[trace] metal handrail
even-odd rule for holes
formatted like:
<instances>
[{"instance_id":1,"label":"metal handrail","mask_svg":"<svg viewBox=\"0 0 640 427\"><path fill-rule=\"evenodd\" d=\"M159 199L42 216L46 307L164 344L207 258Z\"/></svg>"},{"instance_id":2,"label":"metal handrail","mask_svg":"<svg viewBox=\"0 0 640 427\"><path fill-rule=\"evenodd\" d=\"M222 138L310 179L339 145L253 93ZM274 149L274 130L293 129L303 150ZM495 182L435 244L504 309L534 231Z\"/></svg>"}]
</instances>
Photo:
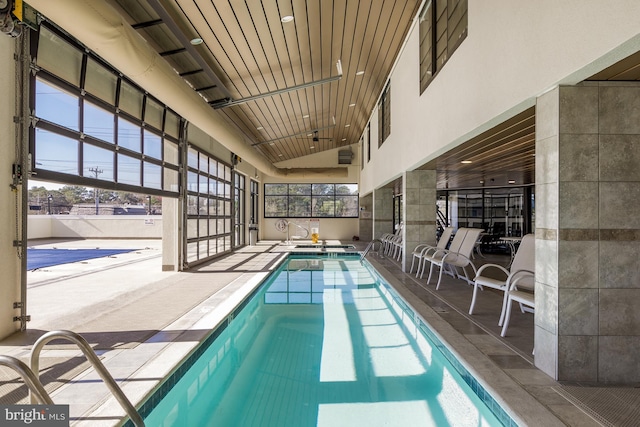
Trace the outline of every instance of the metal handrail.
<instances>
[{"instance_id":1,"label":"metal handrail","mask_svg":"<svg viewBox=\"0 0 640 427\"><path fill-rule=\"evenodd\" d=\"M92 366L96 370L111 392L123 408L135 426L141 427L145 426L143 419L135 408L128 399L85 339L77 333L66 330L58 330L49 332L40 337L32 347L30 361L32 370L37 379L39 375L39 358L42 348L50 341L56 339L65 339L78 345L78 346Z\"/></svg>"},{"instance_id":2,"label":"metal handrail","mask_svg":"<svg viewBox=\"0 0 640 427\"><path fill-rule=\"evenodd\" d=\"M2 365L10 368L17 372L22 378L27 386L32 397L32 403L37 403L33 401L35 399L42 404L52 405L53 402L46 390L44 388L37 375L22 361L12 356L0 355L0 365Z\"/></svg>"},{"instance_id":3,"label":"metal handrail","mask_svg":"<svg viewBox=\"0 0 640 427\"><path fill-rule=\"evenodd\" d=\"M374 239L369 243L361 255L360 261L361 260L362 262L366 256L371 249L375 247L375 243L380 243L380 244L382 248L382 241L379 239Z\"/></svg>"}]
</instances>

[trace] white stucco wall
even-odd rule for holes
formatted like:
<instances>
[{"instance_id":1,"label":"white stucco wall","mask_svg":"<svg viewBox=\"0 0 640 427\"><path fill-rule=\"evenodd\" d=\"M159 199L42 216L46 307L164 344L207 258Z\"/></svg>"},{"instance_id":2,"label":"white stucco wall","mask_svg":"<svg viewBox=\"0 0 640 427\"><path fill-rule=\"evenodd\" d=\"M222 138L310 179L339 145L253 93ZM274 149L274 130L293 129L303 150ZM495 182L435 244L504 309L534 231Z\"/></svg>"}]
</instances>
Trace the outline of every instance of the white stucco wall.
<instances>
[{"instance_id":1,"label":"white stucco wall","mask_svg":"<svg viewBox=\"0 0 640 427\"><path fill-rule=\"evenodd\" d=\"M5 96L0 97L0 124L2 131L0 135L0 149L3 154L0 158L0 200L4 201L0 212L0 260L2 260L2 283L0 287L0 337L4 337L20 328L20 322L13 322L13 317L20 314L19 310L13 309L13 303L20 301L20 261L17 250L13 245L14 240L20 240L21 236L16 236L16 216L18 216L16 204L16 194L9 188L12 181L12 164L16 161L15 150L15 126L13 119L15 112L15 62L13 57L15 40L7 36L0 34L0 85ZM21 191L18 191L17 201L21 199Z\"/></svg>"},{"instance_id":2,"label":"white stucco wall","mask_svg":"<svg viewBox=\"0 0 640 427\"><path fill-rule=\"evenodd\" d=\"M162 216L82 216L60 215L43 215L39 216L28 216L28 239L55 238L73 238L96 239L121 238L138 239L162 239Z\"/></svg>"},{"instance_id":3,"label":"white stucco wall","mask_svg":"<svg viewBox=\"0 0 640 427\"><path fill-rule=\"evenodd\" d=\"M470 0L469 4L467 36L421 96L419 92L419 30L416 24L391 76L391 136L377 149L377 111L371 115L371 161L365 165L361 178L361 194L366 194L400 176L403 171L412 169L533 105L537 96L560 84L575 84L640 49L640 2L629 0L606 2L595 0L539 0L534 2L506 0Z\"/></svg>"}]
</instances>

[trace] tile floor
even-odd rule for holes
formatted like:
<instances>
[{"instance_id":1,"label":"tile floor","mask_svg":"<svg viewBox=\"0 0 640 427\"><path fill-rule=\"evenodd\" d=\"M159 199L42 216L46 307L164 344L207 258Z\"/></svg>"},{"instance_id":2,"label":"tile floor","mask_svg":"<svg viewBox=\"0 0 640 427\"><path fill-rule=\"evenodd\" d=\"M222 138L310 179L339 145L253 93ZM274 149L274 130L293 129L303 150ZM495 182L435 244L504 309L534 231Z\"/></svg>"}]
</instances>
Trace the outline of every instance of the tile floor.
<instances>
[{"instance_id":1,"label":"tile floor","mask_svg":"<svg viewBox=\"0 0 640 427\"><path fill-rule=\"evenodd\" d=\"M187 272L161 272L160 241L57 241L37 243L43 247L50 245L73 247L119 247L133 245L140 250L115 257L53 267L28 273L29 287L29 314L33 315L28 331L16 334L0 342L0 354L12 355L27 361L31 345L44 331L56 329L78 330L87 338L117 380L122 382L125 393L136 404L172 370L176 363L193 349L210 328L223 321L232 307L254 288L291 248L276 242L264 241ZM428 322L437 325L438 331L480 376L487 378L489 389L501 391L505 402L513 406L523 424L592 426L603 425L556 391L562 386L532 366L533 315L514 312L507 338L500 338L497 323L502 296L489 290L481 293L476 314L470 317L467 313L472 291L468 285L446 276L439 292L422 280L402 272L398 262L372 254L367 257ZM72 357L80 362L55 370L65 382L52 381L47 386L55 402L73 402L71 409L74 425L100 426L116 425L124 413L98 382L92 370L82 372L70 383L66 382L84 369L78 351L67 345L56 345L43 351L41 366L57 366L53 362ZM0 402L6 404L26 401L26 392L19 382L6 374L0 380ZM477 260L505 262L507 257ZM355 242L360 250L366 244Z\"/></svg>"}]
</instances>

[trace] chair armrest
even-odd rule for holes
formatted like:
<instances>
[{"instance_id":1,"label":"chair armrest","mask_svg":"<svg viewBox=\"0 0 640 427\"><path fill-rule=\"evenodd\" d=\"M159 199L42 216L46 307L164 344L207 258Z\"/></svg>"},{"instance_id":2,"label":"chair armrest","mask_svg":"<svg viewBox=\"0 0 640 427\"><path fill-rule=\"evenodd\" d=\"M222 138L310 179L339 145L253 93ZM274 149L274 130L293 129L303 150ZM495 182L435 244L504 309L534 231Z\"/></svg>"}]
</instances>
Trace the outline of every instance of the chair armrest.
<instances>
[{"instance_id":1,"label":"chair armrest","mask_svg":"<svg viewBox=\"0 0 640 427\"><path fill-rule=\"evenodd\" d=\"M509 273L510 274L508 270L502 266L497 264L484 264L478 269L476 277L481 276L481 273L486 269L492 268L496 268L501 271L505 274L505 277L509 277Z\"/></svg>"},{"instance_id":2,"label":"chair armrest","mask_svg":"<svg viewBox=\"0 0 640 427\"><path fill-rule=\"evenodd\" d=\"M508 290L517 290L517 283L522 279L529 277L535 277L535 272L528 270L518 270L511 273L507 279L506 286Z\"/></svg>"}]
</instances>

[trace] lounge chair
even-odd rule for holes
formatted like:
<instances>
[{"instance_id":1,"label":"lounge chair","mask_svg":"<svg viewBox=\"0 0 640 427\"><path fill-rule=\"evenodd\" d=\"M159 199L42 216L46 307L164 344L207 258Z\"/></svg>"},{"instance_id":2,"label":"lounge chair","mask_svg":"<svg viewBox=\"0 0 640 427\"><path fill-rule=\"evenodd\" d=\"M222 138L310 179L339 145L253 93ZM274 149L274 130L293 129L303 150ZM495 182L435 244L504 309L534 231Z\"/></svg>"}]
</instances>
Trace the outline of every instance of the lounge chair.
<instances>
[{"instance_id":1,"label":"lounge chair","mask_svg":"<svg viewBox=\"0 0 640 427\"><path fill-rule=\"evenodd\" d=\"M469 311L469 314L473 314L474 309L477 299L478 289L490 288L505 292L514 280L523 275L533 276L535 267L535 236L532 234L528 234L523 237L509 270L501 265L495 264L485 264L480 267L474 280L474 289ZM507 301L505 295L503 299L502 309L499 324L502 324L505 309ZM500 274L504 275L504 279L494 278ZM482 275L489 272L495 272L492 276ZM532 285L532 281L529 277L528 282Z\"/></svg>"},{"instance_id":2,"label":"lounge chair","mask_svg":"<svg viewBox=\"0 0 640 427\"><path fill-rule=\"evenodd\" d=\"M529 276L522 275L512 281L508 290L505 294L506 299L506 303L504 311L504 320L502 327L501 336L505 338L511 315L512 304L514 301L520 304L521 311L525 313L525 306L534 309L535 307L535 298L534 293L526 290L518 289L518 284L523 281L532 278Z\"/></svg>"},{"instance_id":3,"label":"lounge chair","mask_svg":"<svg viewBox=\"0 0 640 427\"><path fill-rule=\"evenodd\" d=\"M435 246L428 244L420 244L416 246L412 253L412 262L409 274L411 274L416 260L418 260L416 271L416 277L418 277L424 258L439 249L446 249L450 239L453 232L453 227L448 227L444 229L440 238Z\"/></svg>"},{"instance_id":4,"label":"lounge chair","mask_svg":"<svg viewBox=\"0 0 640 427\"><path fill-rule=\"evenodd\" d=\"M445 268L450 268L453 274L457 277L466 281L471 284L473 283L469 278L466 268L470 266L473 270L475 278L476 269L471 259L471 255L477 240L480 234L484 230L474 228L460 229L454 238L454 242L462 229L465 233L457 250L453 242L448 250L439 250L435 252L433 256L428 258L431 264L429 276L426 283L429 284L433 271L434 264L440 267L439 278L435 289L438 290L441 282L443 272ZM464 274L464 279L457 269L460 268Z\"/></svg>"}]
</instances>

